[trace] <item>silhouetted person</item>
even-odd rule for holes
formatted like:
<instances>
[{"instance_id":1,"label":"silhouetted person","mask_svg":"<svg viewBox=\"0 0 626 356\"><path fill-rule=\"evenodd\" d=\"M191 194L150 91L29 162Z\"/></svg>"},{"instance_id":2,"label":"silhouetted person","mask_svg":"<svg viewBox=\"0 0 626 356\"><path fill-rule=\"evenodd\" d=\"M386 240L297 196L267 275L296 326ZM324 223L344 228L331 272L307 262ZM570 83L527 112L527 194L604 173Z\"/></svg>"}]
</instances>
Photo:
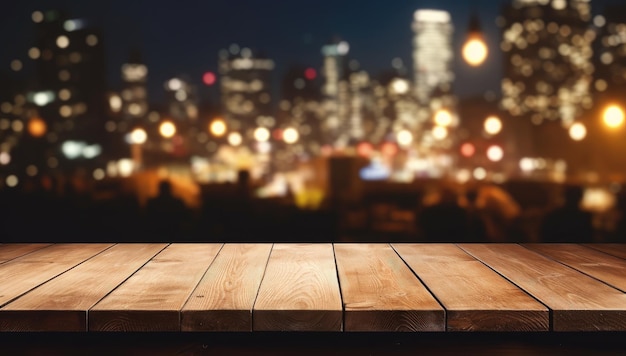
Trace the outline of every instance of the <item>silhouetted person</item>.
<instances>
[{"instance_id":1,"label":"silhouetted person","mask_svg":"<svg viewBox=\"0 0 626 356\"><path fill-rule=\"evenodd\" d=\"M487 231L483 213L481 209L477 205L478 191L475 189L471 189L466 192L465 197L468 204L466 208L466 225L466 236L464 240L468 242L488 242Z\"/></svg>"},{"instance_id":2,"label":"silhouetted person","mask_svg":"<svg viewBox=\"0 0 626 356\"><path fill-rule=\"evenodd\" d=\"M172 194L172 190L171 183L167 181L163 181L159 183L159 195L148 200L146 207L147 229L151 235L145 236L149 240L156 239L161 241L166 240L170 241L183 238L182 237L184 223L188 216L188 211L183 201Z\"/></svg>"},{"instance_id":3,"label":"silhouetted person","mask_svg":"<svg viewBox=\"0 0 626 356\"><path fill-rule=\"evenodd\" d=\"M433 205L425 207L418 215L417 221L427 242L449 242L466 241L467 237L467 222L468 216L466 210L458 204L456 192L445 188L441 191L439 202Z\"/></svg>"},{"instance_id":4,"label":"silhouetted person","mask_svg":"<svg viewBox=\"0 0 626 356\"><path fill-rule=\"evenodd\" d=\"M583 211L580 206L583 196L583 188L579 186L566 186L564 194L565 201L564 205L553 210L546 214L541 225L541 239L545 242L573 242L580 243L593 241L593 231L592 216L590 212Z\"/></svg>"}]
</instances>

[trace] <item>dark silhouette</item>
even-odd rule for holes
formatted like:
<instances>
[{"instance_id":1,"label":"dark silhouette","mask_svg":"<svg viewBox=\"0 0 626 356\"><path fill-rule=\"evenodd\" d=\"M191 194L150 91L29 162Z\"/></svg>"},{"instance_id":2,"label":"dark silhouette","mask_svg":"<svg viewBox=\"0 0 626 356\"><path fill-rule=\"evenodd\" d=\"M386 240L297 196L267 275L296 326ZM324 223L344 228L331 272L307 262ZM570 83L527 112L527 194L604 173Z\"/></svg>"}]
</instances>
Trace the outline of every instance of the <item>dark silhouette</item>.
<instances>
[{"instance_id":1,"label":"dark silhouette","mask_svg":"<svg viewBox=\"0 0 626 356\"><path fill-rule=\"evenodd\" d=\"M542 241L547 242L571 242L580 243L593 241L593 234L592 213L582 210L580 207L584 192L582 187L572 185L565 187L564 192L565 201L563 206L557 208L547 213L542 222L540 234Z\"/></svg>"},{"instance_id":2,"label":"dark silhouette","mask_svg":"<svg viewBox=\"0 0 626 356\"><path fill-rule=\"evenodd\" d=\"M189 212L183 201L172 194L172 187L170 181L163 181L159 183L159 195L148 200L145 211L148 234L148 239L156 238L158 240L167 241L180 240L185 238L184 233L184 225L189 217Z\"/></svg>"},{"instance_id":3,"label":"dark silhouette","mask_svg":"<svg viewBox=\"0 0 626 356\"><path fill-rule=\"evenodd\" d=\"M466 219L467 221L466 225L467 231L466 237L464 240L468 242L488 242L487 231L483 212L477 205L478 191L475 189L468 189L466 192L465 197L467 201L467 215Z\"/></svg>"},{"instance_id":4,"label":"dark silhouette","mask_svg":"<svg viewBox=\"0 0 626 356\"><path fill-rule=\"evenodd\" d=\"M468 215L465 209L458 204L458 198L455 192L450 189L443 188L440 193L440 199L436 204L424 207L418 215L418 229L421 229L423 236L427 242L451 242L464 241L468 238L467 231Z\"/></svg>"}]
</instances>

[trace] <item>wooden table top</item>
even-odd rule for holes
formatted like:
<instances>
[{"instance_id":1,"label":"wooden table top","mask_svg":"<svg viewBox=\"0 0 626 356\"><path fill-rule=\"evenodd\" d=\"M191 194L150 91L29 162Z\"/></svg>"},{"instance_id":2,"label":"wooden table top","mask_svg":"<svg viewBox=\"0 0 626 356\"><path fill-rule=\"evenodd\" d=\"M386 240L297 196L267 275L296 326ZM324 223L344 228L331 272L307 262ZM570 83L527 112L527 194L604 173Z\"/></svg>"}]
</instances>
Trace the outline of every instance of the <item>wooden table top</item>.
<instances>
[{"instance_id":1,"label":"wooden table top","mask_svg":"<svg viewBox=\"0 0 626 356\"><path fill-rule=\"evenodd\" d=\"M0 244L0 331L57 331L74 332L115 331L119 332L208 331L248 332L253 331L395 332L496 331L536 332L571 331L626 331L626 245L579 244L342 244L320 243L307 244L153 243L84 243L80 244Z\"/></svg>"}]
</instances>

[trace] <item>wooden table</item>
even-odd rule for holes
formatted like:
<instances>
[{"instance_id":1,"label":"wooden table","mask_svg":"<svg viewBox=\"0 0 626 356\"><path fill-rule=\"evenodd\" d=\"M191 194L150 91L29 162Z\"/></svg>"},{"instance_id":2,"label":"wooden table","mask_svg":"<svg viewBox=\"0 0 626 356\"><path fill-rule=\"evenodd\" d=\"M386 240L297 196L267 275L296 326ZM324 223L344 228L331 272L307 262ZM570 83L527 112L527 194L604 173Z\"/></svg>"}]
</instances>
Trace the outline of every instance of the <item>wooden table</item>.
<instances>
[{"instance_id":1,"label":"wooden table","mask_svg":"<svg viewBox=\"0 0 626 356\"><path fill-rule=\"evenodd\" d=\"M87 243L81 244L0 244L0 332L60 331L65 332L268 332L275 331L322 332L497 332L508 331L532 333L626 331L626 245L532 244L205 244L132 244Z\"/></svg>"}]
</instances>

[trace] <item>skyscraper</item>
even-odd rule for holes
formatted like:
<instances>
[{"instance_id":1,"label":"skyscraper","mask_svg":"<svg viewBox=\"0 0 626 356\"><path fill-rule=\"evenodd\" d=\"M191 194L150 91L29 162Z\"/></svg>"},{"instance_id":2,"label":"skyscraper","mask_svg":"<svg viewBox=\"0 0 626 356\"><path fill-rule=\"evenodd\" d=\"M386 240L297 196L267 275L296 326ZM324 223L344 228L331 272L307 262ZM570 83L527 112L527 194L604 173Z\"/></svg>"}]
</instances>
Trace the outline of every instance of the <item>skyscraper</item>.
<instances>
[{"instance_id":1,"label":"skyscraper","mask_svg":"<svg viewBox=\"0 0 626 356\"><path fill-rule=\"evenodd\" d=\"M537 125L545 121L559 121L565 126L569 126L582 115L585 109L590 109L593 104L590 92L594 70L592 62L593 51L591 45L595 38L595 33L590 26L590 0L514 0L511 5L507 6L498 21L503 33L501 48L504 53L504 66L505 74L502 83L503 100L502 105L512 116L527 118Z\"/></svg>"},{"instance_id":2,"label":"skyscraper","mask_svg":"<svg viewBox=\"0 0 626 356\"><path fill-rule=\"evenodd\" d=\"M322 104L326 118L323 123L323 139L324 143L335 144L342 132L342 126L345 126L347 118L348 106L348 98L347 67L346 58L350 48L347 42L335 38L332 42L322 47L323 62L322 75L324 82L322 88L323 101Z\"/></svg>"},{"instance_id":3,"label":"skyscraper","mask_svg":"<svg viewBox=\"0 0 626 356\"><path fill-rule=\"evenodd\" d=\"M428 115L437 110L444 108L449 108L453 105L452 86L454 79L454 74L452 69L453 55L452 35L454 30L449 12L440 10L421 9L414 12L414 19L412 27L414 32L413 49L415 93L420 105L427 111L422 111L422 115Z\"/></svg>"},{"instance_id":4,"label":"skyscraper","mask_svg":"<svg viewBox=\"0 0 626 356\"><path fill-rule=\"evenodd\" d=\"M271 115L271 77L274 67L274 61L259 53L255 53L249 48L241 48L233 43L228 50L224 49L219 54L219 72L221 76L220 88L223 114L228 126L229 130L240 131L245 141L252 136L254 129L258 126L267 126L266 123L273 122Z\"/></svg>"},{"instance_id":5,"label":"skyscraper","mask_svg":"<svg viewBox=\"0 0 626 356\"><path fill-rule=\"evenodd\" d=\"M102 164L97 160L101 157L105 115L105 66L104 49L100 32L85 19L70 17L60 11L52 10L46 12L36 11L31 15L36 27L36 41L27 53L34 62L35 72L34 84L19 98L24 98L29 109L24 114L26 133L16 148L20 160L34 171L43 172L50 169L61 169L70 171L78 167L86 168Z\"/></svg>"}]
</instances>

